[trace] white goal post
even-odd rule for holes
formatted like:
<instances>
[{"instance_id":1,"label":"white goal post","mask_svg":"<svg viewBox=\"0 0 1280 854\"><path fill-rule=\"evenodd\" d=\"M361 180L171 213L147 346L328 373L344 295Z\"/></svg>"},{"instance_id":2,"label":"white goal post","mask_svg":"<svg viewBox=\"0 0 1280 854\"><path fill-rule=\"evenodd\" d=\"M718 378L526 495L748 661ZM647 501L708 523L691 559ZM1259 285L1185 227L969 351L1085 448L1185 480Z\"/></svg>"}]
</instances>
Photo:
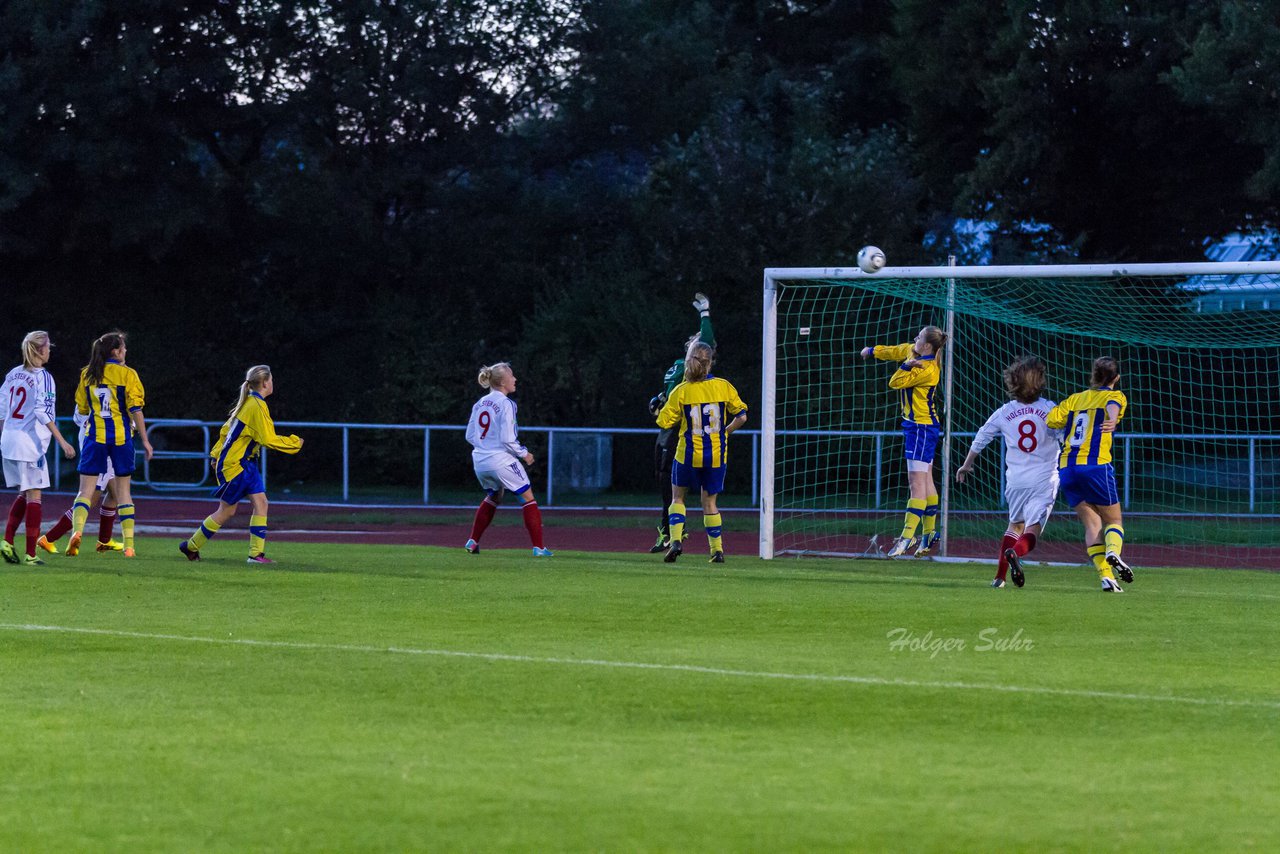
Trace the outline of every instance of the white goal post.
<instances>
[{"instance_id":1,"label":"white goal post","mask_svg":"<svg viewBox=\"0 0 1280 854\"><path fill-rule=\"evenodd\" d=\"M966 483L962 502L951 495L952 459L968 449L967 439L1004 400L999 373L1020 352L1035 351L1050 364L1049 395L1060 399L1087 386L1088 365L1097 354L1116 352L1132 411L1116 444L1118 478L1123 467L1124 508L1154 533L1158 523L1176 531L1180 519L1196 518L1199 526L1222 514L1245 522L1280 511L1280 487L1271 489L1272 467L1280 478L1280 420L1258 410L1214 411L1221 374L1251 351L1280 349L1280 262L888 267L870 275L855 267L767 268L763 276L762 399L759 553L766 560L782 554L853 556L876 551L872 536L895 536L904 507L893 503L907 483L887 373L859 359L860 346L911 341L922 324L938 325L949 333L940 387L943 434L938 451L940 557L975 557L977 522L1000 513L1003 470L999 447L984 452L986 482L981 496ZM1237 297L1275 291L1274 309L1230 310ZM1244 467L1239 488L1223 489L1217 484ZM1205 293L1224 298L1226 309L1206 310ZM1059 501L1054 519L1071 528L1070 511ZM1245 400L1250 389L1228 388L1227 401ZM1188 400L1171 398L1168 385L1177 382ZM1190 484L1184 489L1161 489L1181 476ZM958 517L965 519L963 536L952 537ZM1161 528L1160 539L1177 539Z\"/></svg>"}]
</instances>

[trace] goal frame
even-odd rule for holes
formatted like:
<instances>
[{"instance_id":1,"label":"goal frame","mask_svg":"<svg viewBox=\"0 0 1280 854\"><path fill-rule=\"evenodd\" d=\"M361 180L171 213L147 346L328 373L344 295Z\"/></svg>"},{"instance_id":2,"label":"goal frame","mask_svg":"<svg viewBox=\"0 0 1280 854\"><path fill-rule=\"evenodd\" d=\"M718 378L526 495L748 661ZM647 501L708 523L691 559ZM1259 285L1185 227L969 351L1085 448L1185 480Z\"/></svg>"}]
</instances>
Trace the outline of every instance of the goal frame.
<instances>
[{"instance_id":1,"label":"goal frame","mask_svg":"<svg viewBox=\"0 0 1280 854\"><path fill-rule=\"evenodd\" d=\"M835 279L851 280L881 278L949 280L945 322L950 330L954 320L954 281L958 279L1037 278L1068 278L1189 276L1280 275L1280 261L1158 263L955 266L953 261L948 266L888 267L869 274L856 267L828 267L766 268L763 273L762 359L759 527L759 556L767 561L776 557L774 537L777 370L777 310L779 290L788 281ZM942 482L939 505L940 558L948 559L949 489L951 450L950 416L952 375L948 369L943 376L943 413L947 427L940 450Z\"/></svg>"}]
</instances>

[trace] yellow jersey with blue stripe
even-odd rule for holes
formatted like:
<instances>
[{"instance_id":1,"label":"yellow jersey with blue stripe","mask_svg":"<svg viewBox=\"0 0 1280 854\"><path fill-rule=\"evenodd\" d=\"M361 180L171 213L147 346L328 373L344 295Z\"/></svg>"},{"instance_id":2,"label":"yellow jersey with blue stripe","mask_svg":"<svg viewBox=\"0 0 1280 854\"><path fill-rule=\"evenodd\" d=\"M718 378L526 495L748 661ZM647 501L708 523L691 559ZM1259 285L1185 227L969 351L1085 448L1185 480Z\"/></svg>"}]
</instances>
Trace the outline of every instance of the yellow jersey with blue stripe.
<instances>
[{"instance_id":1,"label":"yellow jersey with blue stripe","mask_svg":"<svg viewBox=\"0 0 1280 854\"><path fill-rule=\"evenodd\" d=\"M301 440L297 435L280 436L275 432L274 424L264 399L255 392L251 392L237 413L222 428L211 455L219 483L229 482L243 471L245 462L256 458L263 447L291 454L297 453L301 447Z\"/></svg>"},{"instance_id":2,"label":"yellow jersey with blue stripe","mask_svg":"<svg viewBox=\"0 0 1280 854\"><path fill-rule=\"evenodd\" d=\"M145 392L137 372L116 360L108 360L104 366L102 380L98 383L90 385L87 366L82 371L75 395L77 411L88 419L84 438L108 446L123 446L132 440L132 425L130 414L143 408L145 403Z\"/></svg>"},{"instance_id":3,"label":"yellow jersey with blue stripe","mask_svg":"<svg viewBox=\"0 0 1280 854\"><path fill-rule=\"evenodd\" d=\"M1102 465L1112 463L1112 434L1101 430L1102 424L1109 418L1108 407L1118 407L1117 420L1122 417L1127 407L1127 399L1122 392L1104 387L1078 392L1052 408L1046 418L1046 424L1051 428L1067 428L1063 449L1058 461L1059 468L1081 465Z\"/></svg>"},{"instance_id":4,"label":"yellow jersey with blue stripe","mask_svg":"<svg viewBox=\"0 0 1280 854\"><path fill-rule=\"evenodd\" d=\"M746 412L747 408L733 385L726 380L714 377L694 382L682 382L673 389L657 418L658 427L665 429L680 424L675 460L695 468L718 467L727 464L727 427L738 415Z\"/></svg>"},{"instance_id":5,"label":"yellow jersey with blue stripe","mask_svg":"<svg viewBox=\"0 0 1280 854\"><path fill-rule=\"evenodd\" d=\"M936 389L940 379L940 369L935 355L921 356L914 353L912 342L894 346L876 345L873 350L874 357L880 360L904 362L909 359L915 359L922 364L912 368L899 367L890 379L890 388L898 391L903 421L922 425L939 426Z\"/></svg>"}]
</instances>

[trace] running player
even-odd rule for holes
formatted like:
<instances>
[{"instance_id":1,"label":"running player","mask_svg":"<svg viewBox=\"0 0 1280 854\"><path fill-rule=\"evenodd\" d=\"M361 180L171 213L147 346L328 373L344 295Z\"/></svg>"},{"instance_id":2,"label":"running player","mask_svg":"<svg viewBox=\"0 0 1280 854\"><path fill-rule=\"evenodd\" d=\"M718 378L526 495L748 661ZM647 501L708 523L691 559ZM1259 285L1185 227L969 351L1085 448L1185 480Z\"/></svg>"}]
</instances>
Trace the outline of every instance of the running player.
<instances>
[{"instance_id":1,"label":"running player","mask_svg":"<svg viewBox=\"0 0 1280 854\"><path fill-rule=\"evenodd\" d=\"M1059 454L1062 431L1048 428L1046 417L1055 404L1042 396L1045 385L1045 365L1038 357L1029 355L1016 360L1003 371L1004 384L1012 399L993 412L978 432L963 463L956 471L956 483L963 483L982 450L999 436L1004 438L1006 472L1005 495L1008 506L1008 527L1001 542L996 576L990 585L994 588L1003 588L1008 573L1016 587L1023 587L1026 578L1019 559L1032 550L1051 514L1058 490L1057 458Z\"/></svg>"}]
</instances>

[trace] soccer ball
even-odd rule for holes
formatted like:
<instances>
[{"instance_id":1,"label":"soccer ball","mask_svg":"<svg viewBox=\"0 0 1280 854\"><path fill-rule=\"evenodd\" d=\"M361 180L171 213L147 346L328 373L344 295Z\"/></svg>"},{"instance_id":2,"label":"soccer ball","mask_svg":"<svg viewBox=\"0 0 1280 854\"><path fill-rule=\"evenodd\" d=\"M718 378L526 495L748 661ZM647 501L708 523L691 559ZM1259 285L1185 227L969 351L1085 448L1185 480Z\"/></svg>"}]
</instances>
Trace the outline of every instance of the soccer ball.
<instances>
[{"instance_id":1,"label":"soccer ball","mask_svg":"<svg viewBox=\"0 0 1280 854\"><path fill-rule=\"evenodd\" d=\"M876 273L885 266L886 260L884 253L877 247L869 245L864 247L858 252L857 259L857 263L860 269L864 272L870 274Z\"/></svg>"}]
</instances>

